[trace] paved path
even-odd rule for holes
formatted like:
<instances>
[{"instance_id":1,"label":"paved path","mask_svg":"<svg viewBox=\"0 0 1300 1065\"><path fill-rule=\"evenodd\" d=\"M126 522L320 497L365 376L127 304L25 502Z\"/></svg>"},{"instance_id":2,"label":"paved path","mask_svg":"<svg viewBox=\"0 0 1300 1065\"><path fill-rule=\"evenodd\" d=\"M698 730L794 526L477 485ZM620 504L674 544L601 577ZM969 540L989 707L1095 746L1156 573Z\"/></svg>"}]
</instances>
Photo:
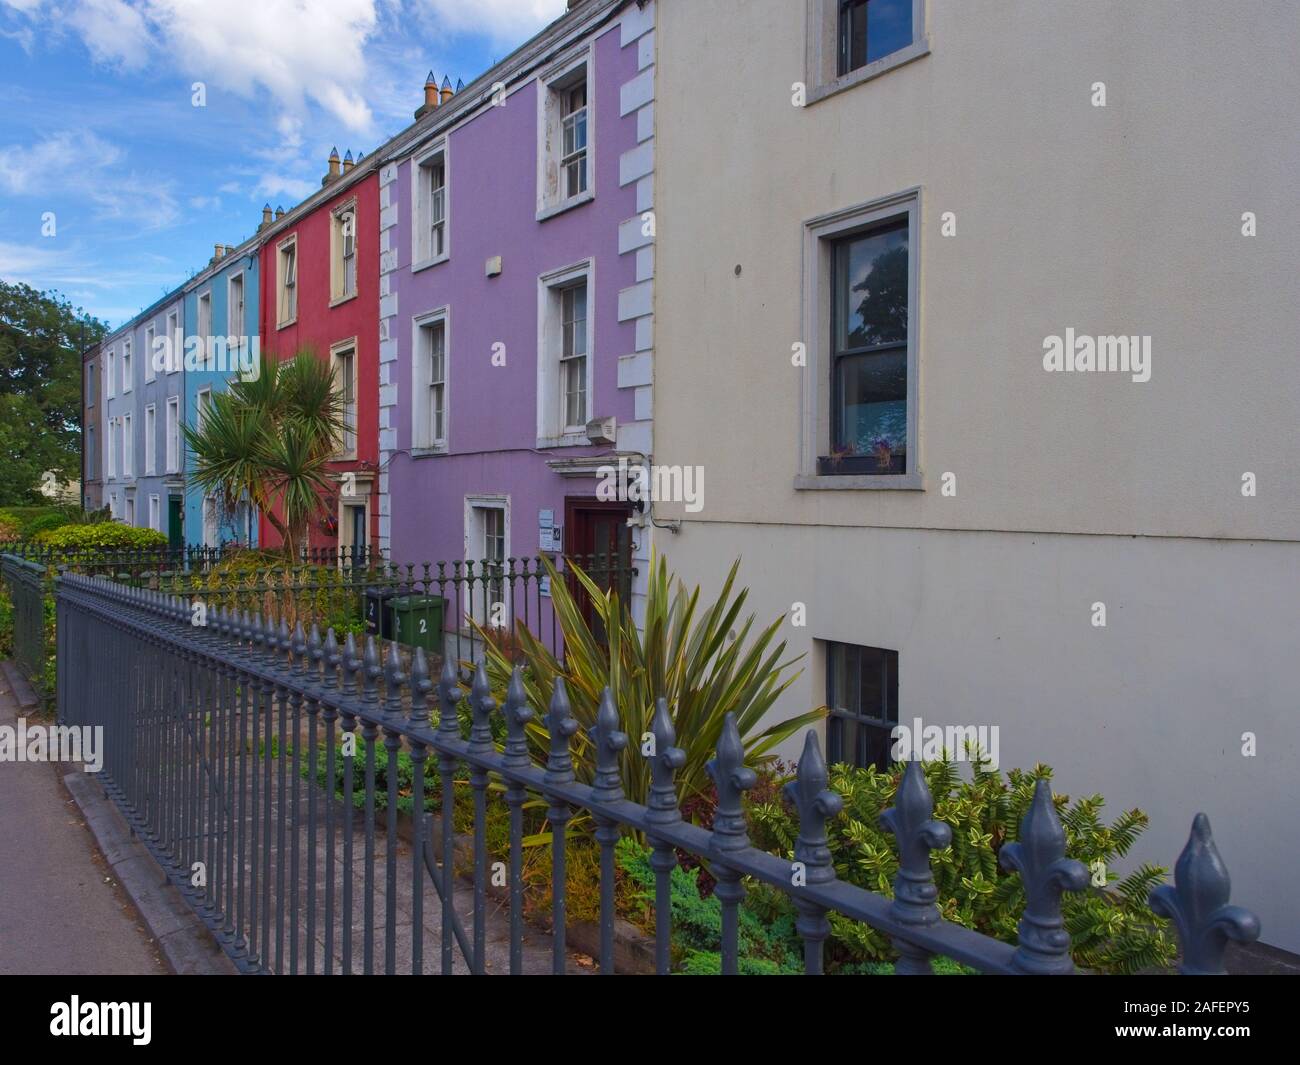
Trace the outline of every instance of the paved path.
<instances>
[{"instance_id":1,"label":"paved path","mask_svg":"<svg viewBox=\"0 0 1300 1065\"><path fill-rule=\"evenodd\" d=\"M73 802L59 781L58 767L43 763L0 762L0 974L165 974L167 969L135 910L116 884ZM20 715L37 724L37 711L23 711L13 690L0 671L0 726L13 726Z\"/></svg>"}]
</instances>

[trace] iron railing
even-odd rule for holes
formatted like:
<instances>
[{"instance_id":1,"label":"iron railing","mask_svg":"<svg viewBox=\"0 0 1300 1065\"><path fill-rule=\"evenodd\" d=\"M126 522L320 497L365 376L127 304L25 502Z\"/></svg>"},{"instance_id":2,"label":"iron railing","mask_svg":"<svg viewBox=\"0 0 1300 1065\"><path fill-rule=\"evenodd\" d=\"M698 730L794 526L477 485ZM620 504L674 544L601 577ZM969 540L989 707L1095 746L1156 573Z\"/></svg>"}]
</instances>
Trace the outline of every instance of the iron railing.
<instances>
[{"instance_id":1,"label":"iron railing","mask_svg":"<svg viewBox=\"0 0 1300 1065\"><path fill-rule=\"evenodd\" d=\"M397 640L408 647L423 646L439 668L443 656L476 661L483 653L480 629L492 630L507 654L516 654L512 638L517 627L528 628L556 657L563 654L563 636L550 602L550 578L541 557L398 564L387 560L375 549L304 549L293 561L239 547L150 548L114 551L54 549L31 543L15 545L9 555L51 574L57 571L109 577L120 583L180 595L207 608L260 611L269 622L334 627L342 636L349 631ZM637 570L630 560L601 554L556 557L552 563L564 575L576 564L601 587L617 587L626 602Z\"/></svg>"},{"instance_id":2,"label":"iron railing","mask_svg":"<svg viewBox=\"0 0 1300 1065\"><path fill-rule=\"evenodd\" d=\"M46 569L42 566L12 555L2 555L0 559L0 567L14 611L14 658L21 672L38 690L42 690L47 651L47 635L45 621L45 600L47 592Z\"/></svg>"},{"instance_id":3,"label":"iron railing","mask_svg":"<svg viewBox=\"0 0 1300 1065\"><path fill-rule=\"evenodd\" d=\"M941 919L929 853L950 843L951 828L932 818L932 802L920 764L910 762L884 823L899 841L900 865L892 900L838 879L827 844L826 822L841 810L813 731L785 794L799 814L793 862L750 846L742 799L754 782L733 717L727 718L709 771L718 793L712 831L683 820L673 778L682 761L668 704L660 698L653 718L652 783L643 805L623 792L622 763L644 749L621 732L619 711L607 690L589 736L596 762L590 784L576 779L573 749L577 727L562 680L556 683L548 708L529 706L518 666L499 709L481 665L467 700L450 657L436 686L436 723L430 720L428 657L417 647L409 666L395 645L265 622L261 616L218 606L198 628L185 599L102 579L68 574L59 580L59 714L63 724L103 727L105 786L147 846L241 971L303 973L488 971L488 868L508 870L508 955L495 968L566 970L566 827L579 814L591 817L599 850L599 967L604 974L615 971L615 846L625 832L641 833L653 850L656 970L671 971L670 876L683 853L708 862L721 906L720 955L724 974L739 969L739 910L748 877L774 887L793 900L806 972L820 974L832 911L879 929L897 946L899 973L926 973L937 954L989 973L1062 974L1075 970L1061 910L1061 893L1088 889L1089 871L1067 854L1048 782L1040 779L1016 842L1002 846L1000 862L1021 875L1027 900L1014 946ZM1182 973L1220 972L1227 940L1252 941L1260 932L1254 914L1228 904L1229 882L1204 815L1197 815L1174 882L1151 895L1155 911L1173 919L1182 945ZM542 797L551 833L551 940L544 959L528 951L522 880L524 808L531 795ZM382 792L376 782L380 749L390 770L401 755L410 759L410 851L399 848L400 774L388 771ZM509 835L499 867L486 841L488 803L499 792L509 811ZM455 845L459 786L472 806L472 850L458 870ZM342 768L344 804L336 806L333 787L318 788L318 766ZM425 796L440 792L439 819L422 817ZM470 894L470 929L467 933L457 910L462 891ZM544 766L530 756L530 734L548 745ZM441 864L435 859L434 837L443 840Z\"/></svg>"}]
</instances>

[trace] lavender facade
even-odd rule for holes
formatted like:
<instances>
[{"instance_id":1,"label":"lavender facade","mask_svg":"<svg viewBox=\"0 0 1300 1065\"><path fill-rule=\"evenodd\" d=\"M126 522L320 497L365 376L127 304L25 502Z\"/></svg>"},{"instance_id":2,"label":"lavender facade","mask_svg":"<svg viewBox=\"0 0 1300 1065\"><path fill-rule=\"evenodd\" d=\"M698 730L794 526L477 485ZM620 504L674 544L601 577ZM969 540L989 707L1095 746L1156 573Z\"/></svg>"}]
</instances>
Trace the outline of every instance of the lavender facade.
<instances>
[{"instance_id":1,"label":"lavender facade","mask_svg":"<svg viewBox=\"0 0 1300 1065\"><path fill-rule=\"evenodd\" d=\"M649 463L652 448L654 4L608 2L575 9L452 99L446 93L381 167L380 442L380 545L398 562L506 559L594 553L630 563L649 558L650 510L598 491L603 468Z\"/></svg>"}]
</instances>

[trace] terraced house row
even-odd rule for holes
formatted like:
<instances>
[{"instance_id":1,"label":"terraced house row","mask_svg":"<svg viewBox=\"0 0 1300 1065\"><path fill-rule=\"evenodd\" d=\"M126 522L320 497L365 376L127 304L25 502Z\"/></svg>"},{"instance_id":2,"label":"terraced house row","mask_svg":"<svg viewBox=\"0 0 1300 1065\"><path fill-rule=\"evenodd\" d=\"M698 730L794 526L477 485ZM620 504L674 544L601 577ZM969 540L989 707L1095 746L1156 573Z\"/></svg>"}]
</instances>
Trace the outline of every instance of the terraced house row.
<instances>
[{"instance_id":1,"label":"terraced house row","mask_svg":"<svg viewBox=\"0 0 1300 1065\"><path fill-rule=\"evenodd\" d=\"M120 520L170 530L176 542L277 542L264 514L221 514L188 486L178 424L193 424L229 373L152 367L145 355L163 335L242 335L273 359L309 345L334 367L351 428L333 471L342 486L310 537L316 546L376 545L398 563L608 552L634 563L633 600L655 548L688 583L714 589L736 557L760 619L786 615L785 638L804 668L778 709L830 706L825 738L832 758L864 765L886 760L896 724L997 726L1003 765L1053 764L1058 792L1101 791L1114 809L1144 808L1152 820L1134 862L1178 852L1189 807L1210 809L1237 883L1277 945L1300 950L1300 933L1283 886L1300 873L1286 806L1300 741L1291 666L1300 620L1300 488L1294 190L1300 147L1269 125L1279 100L1299 99L1300 18L1276 6L1244 19L1214 4L1000 5L910 0L579 0L556 22L459 92L431 78L414 124L365 158L334 160L319 192L216 256L195 278L106 339L96 356L96 468ZM619 463L701 491L645 501L601 492L601 471ZM1206 79L1229 56L1252 76Z\"/></svg>"}]
</instances>

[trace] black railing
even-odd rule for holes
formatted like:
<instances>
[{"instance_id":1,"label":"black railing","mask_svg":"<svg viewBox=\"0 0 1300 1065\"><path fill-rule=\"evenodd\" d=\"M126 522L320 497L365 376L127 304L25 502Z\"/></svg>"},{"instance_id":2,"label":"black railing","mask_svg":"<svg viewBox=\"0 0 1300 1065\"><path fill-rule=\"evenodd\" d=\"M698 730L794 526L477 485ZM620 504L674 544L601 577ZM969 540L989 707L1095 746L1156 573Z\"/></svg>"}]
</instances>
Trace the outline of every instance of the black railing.
<instances>
[{"instance_id":1,"label":"black railing","mask_svg":"<svg viewBox=\"0 0 1300 1065\"><path fill-rule=\"evenodd\" d=\"M51 636L46 629L46 598L49 591L45 567L12 555L0 556L0 568L14 612L14 659L21 672L37 690L43 691L48 642Z\"/></svg>"},{"instance_id":2,"label":"black railing","mask_svg":"<svg viewBox=\"0 0 1300 1065\"><path fill-rule=\"evenodd\" d=\"M742 794L755 784L734 720L728 716L709 770L717 792L712 831L683 820L673 777L681 762L669 706L658 700L649 745L621 733L619 710L607 689L590 735L580 736L561 680L546 707L529 706L519 666L499 708L481 665L467 696L449 656L436 687L436 722L430 718L428 655L418 646L408 662L397 646L296 625L218 606L196 627L188 599L101 579L68 574L59 581L59 717L65 724L103 728L105 786L159 862L242 971L280 973L488 971L488 866L508 871L508 954L498 968L566 970L566 827L581 814L593 820L600 853L599 967L614 971L615 848L622 834L637 833L650 843L655 881L655 966L661 974L671 969L670 877L682 854L707 861L721 906L720 953L723 973L739 969L739 910L748 878L773 886L793 901L806 972L819 973L833 912L888 934L899 953L898 972L926 972L937 954L990 973L1061 974L1075 969L1061 911L1061 893L1088 889L1088 869L1065 855L1065 838L1047 781L1040 780L1016 841L1001 847L1001 864L1020 873L1026 898L1016 946L940 918L929 853L948 844L952 829L933 818L931 798L919 763L909 763L884 824L897 837L901 863L892 900L838 879L827 845L826 822L841 810L813 731L785 797L799 812L793 861L753 848L747 836ZM1177 925L1185 973L1221 972L1226 940L1252 941L1260 931L1253 914L1228 904L1228 876L1200 814L1171 886L1156 889L1151 905ZM544 955L529 947L523 919L523 823L540 796L551 831L551 938ZM643 803L624 795L623 765L648 750L653 778ZM499 792L509 811L508 840L494 857L486 836L488 804ZM472 811L472 849L458 870L455 844L459 788L467 788ZM594 745L591 784L575 779L574 743ZM401 799L410 799L410 851L399 848ZM465 932L455 899L465 889L472 895L472 930ZM529 738L542 738L549 752L543 766L531 757ZM342 806L333 801L336 760L342 760ZM409 782L391 769L403 755L411 762ZM376 783L379 750L386 754L384 788ZM438 820L422 814L435 791ZM332 786L317 786L322 765Z\"/></svg>"},{"instance_id":3,"label":"black railing","mask_svg":"<svg viewBox=\"0 0 1300 1065\"><path fill-rule=\"evenodd\" d=\"M541 557L399 564L386 560L376 549L317 549L301 551L295 560L237 546L139 549L123 551L61 550L34 544L15 545L11 556L51 575L57 572L108 577L122 584L187 597L198 620L210 609L260 611L269 622L333 627L341 638L349 632L396 640L408 648L423 647L439 667L444 655L460 661L480 659L484 632L512 656L516 630L523 626L557 656L563 654L563 637L550 603L549 576ZM602 555L553 558L562 579L568 579L568 564L576 562L600 587L617 587L626 600L637 571L629 560Z\"/></svg>"}]
</instances>

